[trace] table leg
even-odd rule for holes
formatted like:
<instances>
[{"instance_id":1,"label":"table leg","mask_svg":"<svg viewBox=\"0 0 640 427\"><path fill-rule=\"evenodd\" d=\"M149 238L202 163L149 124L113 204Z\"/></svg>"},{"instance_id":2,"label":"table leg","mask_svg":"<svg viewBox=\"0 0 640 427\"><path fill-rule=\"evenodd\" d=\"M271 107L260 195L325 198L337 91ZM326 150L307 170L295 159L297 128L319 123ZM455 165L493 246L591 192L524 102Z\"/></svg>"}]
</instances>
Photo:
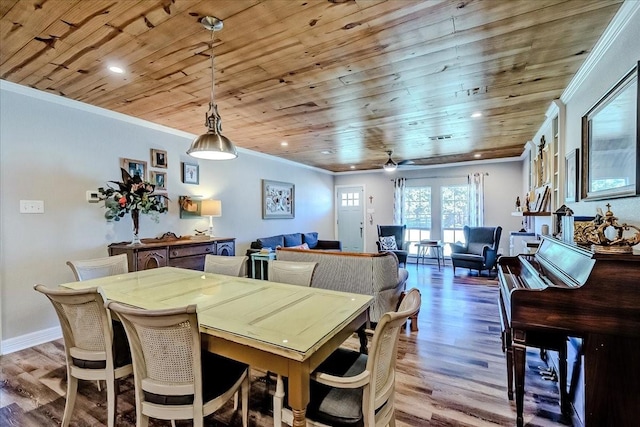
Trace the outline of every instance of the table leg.
<instances>
[{"instance_id":1,"label":"table leg","mask_svg":"<svg viewBox=\"0 0 640 427\"><path fill-rule=\"evenodd\" d=\"M306 408L309 401L309 394L310 374L308 365L301 363L290 363L288 392L289 390L289 404L292 408L293 420L293 427L306 427Z\"/></svg>"}]
</instances>

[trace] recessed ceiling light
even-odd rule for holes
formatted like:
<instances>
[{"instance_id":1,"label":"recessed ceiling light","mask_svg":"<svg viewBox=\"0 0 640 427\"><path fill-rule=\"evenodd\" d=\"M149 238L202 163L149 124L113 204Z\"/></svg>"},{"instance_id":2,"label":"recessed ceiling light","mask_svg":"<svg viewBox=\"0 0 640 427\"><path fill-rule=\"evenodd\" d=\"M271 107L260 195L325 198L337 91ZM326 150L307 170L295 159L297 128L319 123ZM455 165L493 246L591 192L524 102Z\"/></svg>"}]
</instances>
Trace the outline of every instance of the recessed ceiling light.
<instances>
[{"instance_id":1,"label":"recessed ceiling light","mask_svg":"<svg viewBox=\"0 0 640 427\"><path fill-rule=\"evenodd\" d=\"M481 154L477 153L475 155L474 153L474 158L481 158L482 156Z\"/></svg>"},{"instance_id":2,"label":"recessed ceiling light","mask_svg":"<svg viewBox=\"0 0 640 427\"><path fill-rule=\"evenodd\" d=\"M354 169L357 167L355 165L351 165L350 168L350 169Z\"/></svg>"},{"instance_id":3,"label":"recessed ceiling light","mask_svg":"<svg viewBox=\"0 0 640 427\"><path fill-rule=\"evenodd\" d=\"M475 112L471 114L472 119L473 118L477 118L482 117L482 113L480 112Z\"/></svg>"},{"instance_id":4,"label":"recessed ceiling light","mask_svg":"<svg viewBox=\"0 0 640 427\"><path fill-rule=\"evenodd\" d=\"M282 143L281 141L281 146L286 147L284 146L288 146L288 143L283 141Z\"/></svg>"},{"instance_id":5,"label":"recessed ceiling light","mask_svg":"<svg viewBox=\"0 0 640 427\"><path fill-rule=\"evenodd\" d=\"M331 154L331 151L325 150L320 153L326 155Z\"/></svg>"},{"instance_id":6,"label":"recessed ceiling light","mask_svg":"<svg viewBox=\"0 0 640 427\"><path fill-rule=\"evenodd\" d=\"M120 67L116 66L109 66L109 70L113 72L113 73L122 74L124 73L124 69Z\"/></svg>"}]
</instances>

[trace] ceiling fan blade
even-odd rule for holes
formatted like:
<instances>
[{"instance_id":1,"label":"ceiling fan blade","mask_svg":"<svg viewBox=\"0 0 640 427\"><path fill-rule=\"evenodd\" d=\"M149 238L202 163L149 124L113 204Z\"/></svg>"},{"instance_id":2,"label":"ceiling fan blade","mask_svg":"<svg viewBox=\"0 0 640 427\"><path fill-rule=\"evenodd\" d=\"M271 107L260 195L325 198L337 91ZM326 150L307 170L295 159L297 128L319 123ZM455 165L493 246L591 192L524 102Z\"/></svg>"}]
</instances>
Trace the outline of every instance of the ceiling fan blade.
<instances>
[{"instance_id":1,"label":"ceiling fan blade","mask_svg":"<svg viewBox=\"0 0 640 427\"><path fill-rule=\"evenodd\" d=\"M415 162L412 160L404 160L397 162L398 167L399 166L406 165L413 165Z\"/></svg>"}]
</instances>

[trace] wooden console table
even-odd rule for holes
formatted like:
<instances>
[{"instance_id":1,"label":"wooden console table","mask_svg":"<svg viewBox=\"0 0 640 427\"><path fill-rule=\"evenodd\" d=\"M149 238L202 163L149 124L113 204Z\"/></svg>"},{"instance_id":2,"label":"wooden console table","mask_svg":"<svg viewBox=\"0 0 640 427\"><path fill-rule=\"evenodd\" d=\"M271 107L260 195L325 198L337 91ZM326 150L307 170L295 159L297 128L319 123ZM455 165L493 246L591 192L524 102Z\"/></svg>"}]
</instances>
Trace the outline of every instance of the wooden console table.
<instances>
[{"instance_id":1,"label":"wooden console table","mask_svg":"<svg viewBox=\"0 0 640 427\"><path fill-rule=\"evenodd\" d=\"M110 256L126 253L128 258L129 271L132 272L167 266L184 268L203 271L206 254L229 256L235 256L235 238L226 238L214 237L203 239L188 239L173 237L167 237L156 239L142 239L142 244L132 245L127 242L110 244L108 250Z\"/></svg>"}]
</instances>

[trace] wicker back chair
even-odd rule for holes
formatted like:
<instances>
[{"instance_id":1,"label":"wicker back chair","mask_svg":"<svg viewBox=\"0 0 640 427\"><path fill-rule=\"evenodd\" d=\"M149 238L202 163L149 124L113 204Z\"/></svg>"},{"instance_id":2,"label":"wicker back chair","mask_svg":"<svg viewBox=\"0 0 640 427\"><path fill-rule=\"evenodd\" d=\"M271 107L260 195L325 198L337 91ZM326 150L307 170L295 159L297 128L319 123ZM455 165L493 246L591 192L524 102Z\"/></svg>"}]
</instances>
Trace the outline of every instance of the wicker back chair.
<instances>
[{"instance_id":1,"label":"wicker back chair","mask_svg":"<svg viewBox=\"0 0 640 427\"><path fill-rule=\"evenodd\" d=\"M241 388L243 426L247 427L248 419L249 378L247 365L210 353L201 351L199 327L195 304L181 308L161 310L147 310L137 309L113 302L108 302L107 307L118 315L124 325L130 344L133 358L137 421L136 426L147 426L149 417L166 420L185 419L193 419L193 425L197 427L204 426L203 418L219 409Z\"/></svg>"},{"instance_id":2,"label":"wicker back chair","mask_svg":"<svg viewBox=\"0 0 640 427\"><path fill-rule=\"evenodd\" d=\"M128 262L126 253L118 255L100 258L74 261L67 261L67 265L71 268L77 281L80 281L109 276L128 273Z\"/></svg>"},{"instance_id":3,"label":"wicker back chair","mask_svg":"<svg viewBox=\"0 0 640 427\"><path fill-rule=\"evenodd\" d=\"M339 348L324 361L312 375L310 398L306 413L309 425L322 426L349 425L369 427L395 425L395 370L399 335L408 318L419 310L421 302L420 292L414 288L408 292L400 306L398 311L385 313L377 324L368 355L344 348ZM283 408L280 394L283 390L279 383L274 399L274 419L277 423L276 411L282 416L281 421L291 425L292 421L291 411Z\"/></svg>"},{"instance_id":4,"label":"wicker back chair","mask_svg":"<svg viewBox=\"0 0 640 427\"><path fill-rule=\"evenodd\" d=\"M286 261L273 260L269 262L268 273L268 277L269 281L284 283L302 286L311 286L311 283L318 264L317 262L308 262Z\"/></svg>"},{"instance_id":5,"label":"wicker back chair","mask_svg":"<svg viewBox=\"0 0 640 427\"><path fill-rule=\"evenodd\" d=\"M205 256L204 272L206 272L231 276L242 277L247 277L247 266L248 256L227 256L211 255L209 254Z\"/></svg>"},{"instance_id":6,"label":"wicker back chair","mask_svg":"<svg viewBox=\"0 0 640 427\"><path fill-rule=\"evenodd\" d=\"M103 297L95 287L81 290L53 290L37 284L34 289L48 297L54 307L60 322L65 346L67 374L67 398L62 423L63 427L68 426L74 406L77 392L78 379L86 380L105 381L107 390L107 425L111 427L115 426L116 394L116 386L115 381L132 373L131 358L127 348L121 348L114 345L112 322L109 312L105 309Z\"/></svg>"}]
</instances>

